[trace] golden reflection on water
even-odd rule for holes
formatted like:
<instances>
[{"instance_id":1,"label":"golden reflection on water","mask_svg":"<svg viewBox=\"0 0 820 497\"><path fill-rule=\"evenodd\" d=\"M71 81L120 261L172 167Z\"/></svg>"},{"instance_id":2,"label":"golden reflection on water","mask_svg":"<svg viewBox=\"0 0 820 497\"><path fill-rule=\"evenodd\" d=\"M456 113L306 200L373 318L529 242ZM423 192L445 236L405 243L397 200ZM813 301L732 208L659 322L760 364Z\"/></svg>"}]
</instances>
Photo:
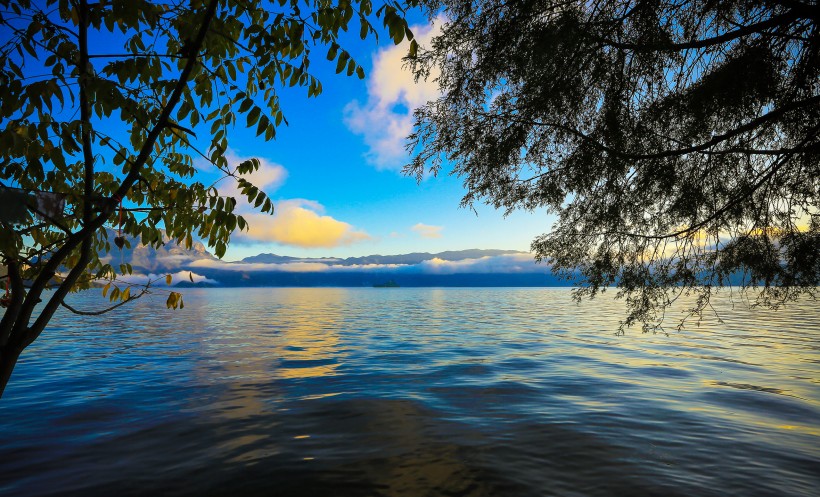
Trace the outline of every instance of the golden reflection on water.
<instances>
[{"instance_id":1,"label":"golden reflection on water","mask_svg":"<svg viewBox=\"0 0 820 497\"><path fill-rule=\"evenodd\" d=\"M635 490L635 483L663 481L682 495L697 495L713 486L755 493L758 473L778 476L771 488L817 488L810 466L818 460L820 392L820 316L814 303L796 303L781 313L748 310L717 298L721 321L709 316L698 326L656 335L628 329L626 336L615 336L624 307L610 292L593 301L574 305L565 289L376 289L289 288L189 291L184 311L157 316L156 306L139 303L128 311L133 333L110 336L77 325L77 334L95 347L111 341L122 350L100 347L85 364L120 380L134 367L131 401L145 409L143 423L151 427L155 417L174 421L175 436L166 435L167 425L144 436L154 445L112 443L112 461L126 452L171 461L145 470L169 481L208 481L209 473L227 465L241 484L249 467L258 468L259 487L281 494L271 473L288 482L294 468L306 468L299 483L326 480L324 491L297 495L333 495L333 482L362 483L378 495L501 495L491 484L520 482L534 493L549 492L551 480L568 483L554 493L649 495ZM99 415L117 421L122 411L90 401L63 424L69 427ZM77 441L73 431L45 452L59 457ZM70 341L42 362L41 367L60 360L77 345ZM193 461L195 472L161 473L187 457ZM671 324L687 305L683 302L668 312ZM41 461L31 457L32 474L40 475ZM54 428L32 425L35 438ZM37 409L40 398L17 411ZM110 406L119 406L122 397L110 397ZM96 464L85 469L100 477ZM53 380L43 373L42 386ZM20 454L12 445L5 454Z\"/></svg>"},{"instance_id":2,"label":"golden reflection on water","mask_svg":"<svg viewBox=\"0 0 820 497\"><path fill-rule=\"evenodd\" d=\"M212 403L210 412L224 419L247 419L262 412L274 412L283 396L274 385L279 381L301 381L336 376L342 366L358 340L381 340L422 344L431 360L430 369L496 362L510 362L514 367L497 369L492 379L480 378L478 382L495 381L538 386L525 364L537 371L548 368L554 378L586 378L589 383L609 384L609 394L591 396L583 390L559 395L582 411L611 412L629 402L631 389L664 393L654 400L676 410L707 413L760 429L762 440L787 432L819 437L820 426L799 422L786 423L753 410L736 410L723 397L756 393L797 399L817 408L816 392L803 381L781 386L774 377L759 385L749 382L748 371L772 367L793 377L811 378L810 384L818 385L818 362L808 361L803 351L813 338L810 334L781 332L811 327L816 311L806 312L810 322L801 321L801 312L771 313L764 310L750 311L718 296L714 301L720 317L706 315L703 321L666 334L645 334L630 328L625 336L615 336L625 306L610 293L576 305L569 300L567 291L543 291L538 300L532 300L532 291L509 291L490 305L481 292L463 293L447 289L418 290L424 301L417 306L397 292L372 294L372 309L362 308L358 291L335 288L290 288L247 291L225 303L210 300L186 308L186 326L203 328L199 345L206 352L194 372L206 383L213 380L206 375L218 376L222 391ZM265 440L264 435L238 433L220 437L224 449L237 453L238 461L251 461L282 450L277 440ZM422 472L431 479L418 488L446 480L449 473L461 471L444 448L434 459L439 462ZM393 432L396 444L410 448L424 436L412 424L412 416L395 412L391 417L408 421ZM371 477L408 490L415 488L399 464ZM456 341L461 347L484 346L492 359L448 353ZM304 393L298 400L311 401L341 395L339 391L312 392ZM683 299L668 312L671 324L691 303ZM415 477L431 455L426 453L413 462ZM692 394L717 396L691 406ZM363 316L371 320L369 329L357 329ZM307 440L312 434L306 433L288 439ZM398 404L391 407L399 410L409 407Z\"/></svg>"},{"instance_id":3,"label":"golden reflection on water","mask_svg":"<svg viewBox=\"0 0 820 497\"><path fill-rule=\"evenodd\" d=\"M706 314L700 322L692 318L680 332L670 325L668 333L644 334L637 330L628 330L626 336L610 341L602 331L617 327L618 317L624 315L623 303L610 297L581 303L573 312L576 317L589 309L589 315L608 316L608 320L595 320L597 337L590 338L608 346L588 348L583 354L594 360L578 370L592 377L598 376L596 364L609 371L601 376L611 375L610 365L619 364L625 368L620 381L673 393L662 400L678 409L714 413L735 423L756 427L759 431L758 438L776 443L777 433L788 431L816 437L820 436L820 426L804 423L783 424L762 411L737 409L727 404L704 402L699 406L687 405L688 395L695 392L751 399L754 392L781 398L788 406L792 399L819 409L816 384L820 384L820 367L818 361L820 323L815 303L809 300L791 303L785 308L778 311L759 308L751 309L744 303L724 293L713 298L714 314ZM667 311L667 322L674 326L693 304L693 299L684 298ZM758 385L747 382L749 374L765 370L771 372L765 376L766 383ZM677 373L668 377L663 376L666 369ZM679 372L691 373L691 377L678 377ZM676 399L676 393L684 393L681 400ZM780 374L771 375L773 369Z\"/></svg>"},{"instance_id":4,"label":"golden reflection on water","mask_svg":"<svg viewBox=\"0 0 820 497\"><path fill-rule=\"evenodd\" d=\"M219 383L217 397L211 400L208 407L208 414L226 421L247 421L263 414L281 411L280 404L285 401L284 394L275 386L280 379L300 380L334 375L345 354L339 346L339 328L344 311L345 291L338 289L319 290L295 288L243 293L241 301L202 303L191 317L191 325L203 326L199 345L205 353L201 357L199 366L194 368L202 383ZM213 434L217 449L230 455L225 462L251 464L280 453L288 447L289 437L272 433L259 433L258 427L248 426L244 432L241 424L217 423ZM310 400L334 394L308 396L302 400ZM310 438L308 433L290 439L299 440ZM271 309L284 308L286 312L271 313Z\"/></svg>"},{"instance_id":5,"label":"golden reflection on water","mask_svg":"<svg viewBox=\"0 0 820 497\"><path fill-rule=\"evenodd\" d=\"M290 320L283 326L277 328L279 339L277 352L284 363L274 371L282 378L311 378L335 375L340 363L346 354L339 346L340 340L340 330L344 317L344 302L349 298L345 289L321 289L317 299L317 289L294 288L285 290L280 296L281 305L291 310ZM303 361L326 361L328 363L310 366L297 364ZM288 363L297 363L296 367L287 367Z\"/></svg>"},{"instance_id":6,"label":"golden reflection on water","mask_svg":"<svg viewBox=\"0 0 820 497\"><path fill-rule=\"evenodd\" d=\"M203 358L212 365L223 374L244 383L269 380L273 377L286 378L308 378L334 375L346 352L340 346L339 332L344 312L345 289L310 289L288 288L249 292L240 299L227 302L208 302L201 305L197 319L203 326L200 345L210 353Z\"/></svg>"}]
</instances>

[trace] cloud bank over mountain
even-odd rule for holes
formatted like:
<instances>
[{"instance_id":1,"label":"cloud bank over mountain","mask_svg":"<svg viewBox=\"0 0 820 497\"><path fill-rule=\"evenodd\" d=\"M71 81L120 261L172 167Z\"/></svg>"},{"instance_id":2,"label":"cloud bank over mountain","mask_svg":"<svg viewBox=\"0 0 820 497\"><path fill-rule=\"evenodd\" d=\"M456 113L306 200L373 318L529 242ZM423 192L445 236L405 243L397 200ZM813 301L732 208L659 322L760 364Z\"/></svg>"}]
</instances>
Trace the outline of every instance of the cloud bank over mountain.
<instances>
[{"instance_id":1,"label":"cloud bank over mountain","mask_svg":"<svg viewBox=\"0 0 820 497\"><path fill-rule=\"evenodd\" d=\"M165 274L173 274L174 284L186 286L372 286L392 279L402 286L551 286L563 284L550 275L547 266L536 264L531 254L517 251L476 249L435 253L418 253L341 258L301 258L271 254L261 254L236 262L226 262L213 257L202 244L197 244L190 250L183 249L172 240L165 240L165 244L156 249L138 244L131 239L131 247L120 251L114 247L105 259L115 265L124 262L132 264L134 275L128 280L138 283L156 279Z\"/></svg>"},{"instance_id":2,"label":"cloud bank over mountain","mask_svg":"<svg viewBox=\"0 0 820 497\"><path fill-rule=\"evenodd\" d=\"M526 273L546 273L545 267L536 265L531 255L526 253L509 253L500 255L488 255L457 260L442 259L439 254L431 254L429 259L410 264L392 263L368 263L356 264L344 263L340 260L328 259L313 260L309 259L296 259L292 261L268 263L258 262L227 262L211 259L202 259L191 262L189 266L193 268L205 268L237 272L277 272L383 272L401 274L432 274L441 275L470 273L493 274Z\"/></svg>"}]
</instances>

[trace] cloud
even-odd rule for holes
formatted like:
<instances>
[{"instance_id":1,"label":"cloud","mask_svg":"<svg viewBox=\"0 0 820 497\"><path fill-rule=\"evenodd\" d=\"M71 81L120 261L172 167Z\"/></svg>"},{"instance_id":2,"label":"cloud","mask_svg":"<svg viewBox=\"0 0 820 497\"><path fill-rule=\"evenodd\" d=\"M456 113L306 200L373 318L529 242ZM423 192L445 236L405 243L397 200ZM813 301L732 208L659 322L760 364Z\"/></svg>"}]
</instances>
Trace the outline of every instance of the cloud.
<instances>
[{"instance_id":1,"label":"cloud","mask_svg":"<svg viewBox=\"0 0 820 497\"><path fill-rule=\"evenodd\" d=\"M281 244L306 248L329 248L347 245L372 238L366 232L355 229L352 225L324 214L324 207L317 202L303 199L288 199L274 202L274 215L261 213L249 203L239 190L236 181L231 178L227 178L218 185L220 195L234 197L237 201L235 212L241 215L248 222L249 230L244 232L235 232L234 239L238 242L273 242ZM243 177L269 195L283 183L287 177L287 171L283 166L259 157L260 163L259 169ZM228 151L226 157L232 169L249 158Z\"/></svg>"},{"instance_id":2,"label":"cloud","mask_svg":"<svg viewBox=\"0 0 820 497\"><path fill-rule=\"evenodd\" d=\"M348 128L355 133L363 135L365 143L369 149L365 156L367 161L379 169L397 169L404 165L407 158L405 147L405 138L412 132L413 111L430 100L436 99L439 94L437 81L438 71L432 71L429 79L416 82L412 73L401 59L407 54L409 41L401 44L380 50L373 58L373 67L367 84L368 96L367 102L363 104L356 100L349 102L344 110L344 120ZM419 25L411 28L418 43L422 46L429 46L433 37L439 34L443 19L437 18L432 25Z\"/></svg>"},{"instance_id":3,"label":"cloud","mask_svg":"<svg viewBox=\"0 0 820 497\"><path fill-rule=\"evenodd\" d=\"M408 265L392 264L343 265L321 262L309 262L269 263L226 262L218 260L203 260L193 261L189 266L194 267L216 269L230 271L253 272L349 272L397 270L408 268Z\"/></svg>"},{"instance_id":4,"label":"cloud","mask_svg":"<svg viewBox=\"0 0 820 497\"><path fill-rule=\"evenodd\" d=\"M120 276L117 278L121 283L139 285L144 285L153 280L152 286L162 287L166 286L165 278L168 273L154 274L143 274L135 273L130 275ZM191 277L194 283L198 283L203 282L211 284L218 284L217 281L187 270L171 273L172 279L172 287L182 282L191 282Z\"/></svg>"},{"instance_id":5,"label":"cloud","mask_svg":"<svg viewBox=\"0 0 820 497\"><path fill-rule=\"evenodd\" d=\"M285 182L287 175L287 170L281 165L260 157L255 157L260 160L260 165L259 169L247 175L241 176L269 195ZM248 204L246 197L240 193L237 183L233 178L229 177L224 179L216 185L220 195L234 197L237 201L236 210L242 212L252 212L255 210L252 205ZM231 168L234 168L251 157L240 156L234 152L229 150L225 155Z\"/></svg>"},{"instance_id":6,"label":"cloud","mask_svg":"<svg viewBox=\"0 0 820 497\"><path fill-rule=\"evenodd\" d=\"M201 259L191 263L189 267L215 269L230 271L240 271L245 272L268 271L297 272L322 272L327 270L328 264L317 262L306 262L284 263L280 264L276 263L256 263L234 262L227 262L220 260L213 260Z\"/></svg>"},{"instance_id":7,"label":"cloud","mask_svg":"<svg viewBox=\"0 0 820 497\"><path fill-rule=\"evenodd\" d=\"M444 228L441 226L426 225L421 223L419 223L411 227L411 230L417 233L420 237L425 238L441 238L442 236L441 232Z\"/></svg>"},{"instance_id":8,"label":"cloud","mask_svg":"<svg viewBox=\"0 0 820 497\"><path fill-rule=\"evenodd\" d=\"M379 264L343 265L330 262L305 261L285 263L259 263L229 262L205 259L194 261L189 267L242 272L359 272L373 272L403 274L433 274L442 275L472 273L479 274L544 273L546 268L536 264L532 255L527 253L516 253L453 261L436 258L416 264Z\"/></svg>"},{"instance_id":9,"label":"cloud","mask_svg":"<svg viewBox=\"0 0 820 497\"><path fill-rule=\"evenodd\" d=\"M488 256L475 259L468 259L457 261L448 261L437 258L419 263L419 271L425 274L457 274L470 273L493 274L527 273L544 272L545 268L537 266L531 254L507 254L498 256Z\"/></svg>"},{"instance_id":10,"label":"cloud","mask_svg":"<svg viewBox=\"0 0 820 497\"><path fill-rule=\"evenodd\" d=\"M260 213L243 214L249 225L249 230L236 236L241 240L272 242L306 248L329 248L347 245L372 238L366 232L355 229L352 225L323 214L324 208L316 202L299 199L294 199L276 202L274 216Z\"/></svg>"}]
</instances>

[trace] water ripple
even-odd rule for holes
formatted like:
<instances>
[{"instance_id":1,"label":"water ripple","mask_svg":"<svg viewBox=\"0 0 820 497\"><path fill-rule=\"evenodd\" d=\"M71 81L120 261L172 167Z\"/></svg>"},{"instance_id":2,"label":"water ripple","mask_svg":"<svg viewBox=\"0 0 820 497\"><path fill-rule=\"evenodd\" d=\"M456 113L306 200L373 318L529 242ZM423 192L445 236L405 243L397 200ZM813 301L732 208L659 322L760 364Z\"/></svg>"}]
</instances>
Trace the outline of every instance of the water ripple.
<instances>
[{"instance_id":1,"label":"water ripple","mask_svg":"<svg viewBox=\"0 0 820 497\"><path fill-rule=\"evenodd\" d=\"M797 303L780 311L749 311L718 298L715 303L723 323L708 318L701 326L666 335L640 334L614 335L623 304L607 297L575 305L565 289L296 289L187 290L185 310L165 312L161 301L144 298L117 315L90 318L59 314L42 338L24 354L0 405L0 494L5 496L120 495L437 496L629 496L815 495L820 485L820 312L812 302ZM95 295L79 295L76 304L94 302Z\"/></svg>"}]
</instances>

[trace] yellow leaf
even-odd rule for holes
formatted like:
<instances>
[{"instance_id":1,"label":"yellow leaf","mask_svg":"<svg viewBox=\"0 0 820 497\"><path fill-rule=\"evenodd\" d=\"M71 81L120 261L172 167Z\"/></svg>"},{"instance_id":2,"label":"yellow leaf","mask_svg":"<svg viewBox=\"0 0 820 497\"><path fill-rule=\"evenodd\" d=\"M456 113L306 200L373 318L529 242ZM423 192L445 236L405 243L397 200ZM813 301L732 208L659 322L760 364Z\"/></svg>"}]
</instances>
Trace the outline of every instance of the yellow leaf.
<instances>
[{"instance_id":1,"label":"yellow leaf","mask_svg":"<svg viewBox=\"0 0 820 497\"><path fill-rule=\"evenodd\" d=\"M172 277L171 274L167 274L165 280L167 285L171 285L172 281Z\"/></svg>"}]
</instances>

